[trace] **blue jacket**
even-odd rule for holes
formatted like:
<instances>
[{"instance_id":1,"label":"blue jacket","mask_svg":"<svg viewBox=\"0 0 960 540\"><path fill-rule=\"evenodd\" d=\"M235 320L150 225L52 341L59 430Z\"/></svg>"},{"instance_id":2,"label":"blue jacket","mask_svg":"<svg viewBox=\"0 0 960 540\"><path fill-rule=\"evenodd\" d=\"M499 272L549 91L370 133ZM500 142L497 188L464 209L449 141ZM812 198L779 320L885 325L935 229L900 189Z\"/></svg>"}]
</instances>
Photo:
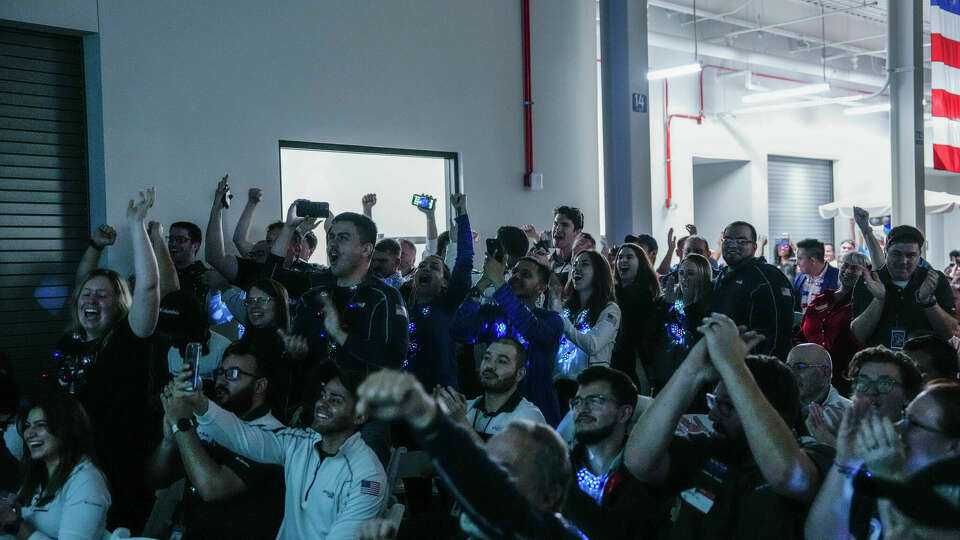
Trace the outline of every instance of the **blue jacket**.
<instances>
[{"instance_id":1,"label":"blue jacket","mask_svg":"<svg viewBox=\"0 0 960 540\"><path fill-rule=\"evenodd\" d=\"M839 270L827 264L827 268L821 288L821 292L828 290L839 290ZM807 274L799 273L796 278L793 285L795 293L794 297L795 299L794 310L798 312L801 311L801 297L805 294L802 288L804 283L808 278Z\"/></svg>"},{"instance_id":2,"label":"blue jacket","mask_svg":"<svg viewBox=\"0 0 960 540\"><path fill-rule=\"evenodd\" d=\"M454 315L471 287L471 275L473 256L473 245L472 234L468 216L464 214L456 218L458 226L458 244L457 258L445 294L431 302L409 306L409 348L404 367L415 375L424 387L431 391L437 384L458 388L458 367L455 351L455 344L451 336L450 329Z\"/></svg>"},{"instance_id":3,"label":"blue jacket","mask_svg":"<svg viewBox=\"0 0 960 540\"><path fill-rule=\"evenodd\" d=\"M553 384L553 373L556 357L563 331L563 323L559 313L539 308L528 309L515 295L506 283L493 294L497 304L480 304L472 298L467 298L458 309L451 327L451 333L456 341L465 343L490 342L503 336L512 336L527 348L527 360L526 375L518 386L521 394L538 407L549 424L555 427L561 419L559 403Z\"/></svg>"}]
</instances>

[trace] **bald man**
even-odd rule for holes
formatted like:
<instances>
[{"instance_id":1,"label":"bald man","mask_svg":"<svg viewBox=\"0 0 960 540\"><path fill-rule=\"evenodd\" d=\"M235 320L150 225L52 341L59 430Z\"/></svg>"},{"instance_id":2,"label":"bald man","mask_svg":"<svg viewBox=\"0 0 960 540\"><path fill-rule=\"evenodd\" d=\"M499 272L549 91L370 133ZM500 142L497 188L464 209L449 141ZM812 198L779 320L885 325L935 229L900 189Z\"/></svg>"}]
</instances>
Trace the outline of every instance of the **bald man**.
<instances>
[{"instance_id":1,"label":"bald man","mask_svg":"<svg viewBox=\"0 0 960 540\"><path fill-rule=\"evenodd\" d=\"M789 352L786 363L797 380L805 427L808 434L825 444L836 446L835 438L844 411L851 406L851 401L841 396L831 383L832 371L832 362L829 352L818 344L805 343L796 346Z\"/></svg>"}]
</instances>

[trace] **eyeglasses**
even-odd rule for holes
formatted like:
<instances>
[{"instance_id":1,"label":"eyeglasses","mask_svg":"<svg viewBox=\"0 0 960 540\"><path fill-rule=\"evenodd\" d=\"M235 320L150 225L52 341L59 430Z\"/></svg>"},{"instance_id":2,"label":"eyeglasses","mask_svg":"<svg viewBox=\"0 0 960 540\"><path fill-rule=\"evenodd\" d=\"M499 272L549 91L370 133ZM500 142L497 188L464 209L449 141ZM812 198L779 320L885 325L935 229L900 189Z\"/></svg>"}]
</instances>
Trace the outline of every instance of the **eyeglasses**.
<instances>
[{"instance_id":1,"label":"eyeglasses","mask_svg":"<svg viewBox=\"0 0 960 540\"><path fill-rule=\"evenodd\" d=\"M597 408L601 406L608 401L613 401L613 399L599 394L595 394L582 397L577 396L569 400L569 405L571 410L578 409L585 404L592 409Z\"/></svg>"},{"instance_id":2,"label":"eyeglasses","mask_svg":"<svg viewBox=\"0 0 960 540\"><path fill-rule=\"evenodd\" d=\"M182 244L191 242L190 238L186 236L166 236L168 243L174 244Z\"/></svg>"},{"instance_id":3,"label":"eyeglasses","mask_svg":"<svg viewBox=\"0 0 960 540\"><path fill-rule=\"evenodd\" d=\"M787 364L788 368L794 371L804 371L811 368L825 368L828 366L799 362L791 364Z\"/></svg>"},{"instance_id":4,"label":"eyeglasses","mask_svg":"<svg viewBox=\"0 0 960 540\"><path fill-rule=\"evenodd\" d=\"M740 247L749 245L754 243L754 240L747 238L737 238L723 237L722 241L724 244L728 244L740 246Z\"/></svg>"},{"instance_id":5,"label":"eyeglasses","mask_svg":"<svg viewBox=\"0 0 960 540\"><path fill-rule=\"evenodd\" d=\"M882 376L875 379L866 376L860 375L853 380L853 387L854 391L864 393L870 393L874 391L878 394L887 394L896 386L903 386L903 384L895 378L887 376Z\"/></svg>"},{"instance_id":6,"label":"eyeglasses","mask_svg":"<svg viewBox=\"0 0 960 540\"><path fill-rule=\"evenodd\" d=\"M217 368L212 371L214 378L224 377L227 381L234 381L239 379L240 375L244 375L257 378L261 376L248 372L244 371L237 367L232 367L230 368Z\"/></svg>"},{"instance_id":7,"label":"eyeglasses","mask_svg":"<svg viewBox=\"0 0 960 540\"><path fill-rule=\"evenodd\" d=\"M707 393L706 396L707 405L709 409L716 409L725 416L729 415L733 409L733 404L726 400L720 400L714 393Z\"/></svg>"},{"instance_id":8,"label":"eyeglasses","mask_svg":"<svg viewBox=\"0 0 960 540\"><path fill-rule=\"evenodd\" d=\"M263 296L265 297L249 297L244 299L242 303L246 307L257 305L262 305L270 303L274 301L274 298Z\"/></svg>"}]
</instances>

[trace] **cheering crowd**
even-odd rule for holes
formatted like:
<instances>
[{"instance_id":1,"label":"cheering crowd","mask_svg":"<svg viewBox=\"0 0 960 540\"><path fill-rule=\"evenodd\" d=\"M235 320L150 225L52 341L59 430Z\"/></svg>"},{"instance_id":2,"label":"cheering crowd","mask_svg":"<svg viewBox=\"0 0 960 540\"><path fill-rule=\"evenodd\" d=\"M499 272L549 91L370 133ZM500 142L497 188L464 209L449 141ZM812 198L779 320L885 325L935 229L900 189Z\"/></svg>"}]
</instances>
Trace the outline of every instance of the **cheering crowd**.
<instances>
[{"instance_id":1,"label":"cheering crowd","mask_svg":"<svg viewBox=\"0 0 960 540\"><path fill-rule=\"evenodd\" d=\"M960 251L942 272L923 259L924 235L911 225L895 225L880 243L860 208L855 217L865 245L844 239L838 252L818 239L777 239L772 264L763 257L767 242L747 221L731 221L713 247L693 224L661 250L650 234L629 235L618 244L584 230L584 214L573 205L556 208L551 231L506 223L482 246L471 228L466 195L453 194L451 227L439 233L433 208L423 207L428 241L422 254L408 239L381 239L373 216L381 203L373 193L359 201L361 212L332 213L327 205L298 200L263 232L250 232L263 191L251 188L229 247L224 239L223 214L231 211L228 176L217 184L206 229L184 220L165 226L147 219L158 195L150 188L128 203L125 227L98 226L81 260L69 305L72 322L52 353L57 366L39 383L14 380L9 360L0 361L0 539L96 539L118 537L120 527L145 536L174 539L653 538L957 538L960 534L960 396L957 307L960 302ZM129 279L97 263L122 234L130 236L134 273ZM327 267L309 262L321 233L326 239ZM415 456L422 456L418 474L404 472Z\"/></svg>"}]
</instances>

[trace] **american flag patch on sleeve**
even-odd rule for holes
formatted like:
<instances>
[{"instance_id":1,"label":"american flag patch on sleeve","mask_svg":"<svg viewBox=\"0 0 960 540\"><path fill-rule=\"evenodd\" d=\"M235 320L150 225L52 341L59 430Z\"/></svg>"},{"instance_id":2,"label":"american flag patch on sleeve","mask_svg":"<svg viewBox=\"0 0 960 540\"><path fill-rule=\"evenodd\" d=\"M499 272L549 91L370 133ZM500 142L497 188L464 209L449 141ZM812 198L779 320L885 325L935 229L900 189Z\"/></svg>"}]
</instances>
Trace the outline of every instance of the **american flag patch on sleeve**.
<instances>
[{"instance_id":1,"label":"american flag patch on sleeve","mask_svg":"<svg viewBox=\"0 0 960 540\"><path fill-rule=\"evenodd\" d=\"M379 496L381 488L380 483L376 481L366 480L362 480L360 486L360 493L373 496Z\"/></svg>"}]
</instances>

